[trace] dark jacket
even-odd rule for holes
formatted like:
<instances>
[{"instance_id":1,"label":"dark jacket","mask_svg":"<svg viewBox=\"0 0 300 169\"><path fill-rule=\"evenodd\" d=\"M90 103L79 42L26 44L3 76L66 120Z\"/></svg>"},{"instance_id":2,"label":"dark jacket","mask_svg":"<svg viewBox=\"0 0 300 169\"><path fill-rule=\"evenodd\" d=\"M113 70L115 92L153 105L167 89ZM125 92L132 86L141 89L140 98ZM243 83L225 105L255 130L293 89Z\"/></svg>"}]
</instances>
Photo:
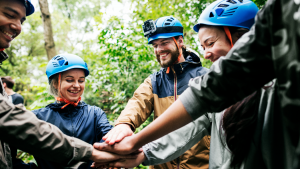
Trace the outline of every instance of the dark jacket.
<instances>
[{"instance_id":1,"label":"dark jacket","mask_svg":"<svg viewBox=\"0 0 300 169\"><path fill-rule=\"evenodd\" d=\"M84 102L80 102L76 107L69 105L63 109L60 108L65 104L53 103L48 105L44 108L39 109L33 111L39 119L43 120L52 124L56 126L66 135L78 138L90 144L102 141L102 137L113 128L109 123L106 116L105 112L98 107L88 105ZM64 166L57 163L46 160L39 158L39 156L35 156L38 166L38 168L44 168L42 169L50 168L55 169L59 168L63 168ZM90 168L89 166L92 164L92 160L88 163L83 164L78 168Z\"/></svg>"},{"instance_id":2,"label":"dark jacket","mask_svg":"<svg viewBox=\"0 0 300 169\"><path fill-rule=\"evenodd\" d=\"M156 118L162 114L182 93L186 89L188 88L188 81L192 78L205 74L209 70L201 66L200 58L194 53L190 52L190 54L186 57L184 62L173 65L168 74L166 73L166 69L163 68L159 71L149 76L138 88L135 92L133 96L129 101L125 108L122 112L116 124L120 124L122 123L129 124L134 130L142 124L150 115L154 110L154 118ZM206 135L203 139L177 159L170 162L159 165L154 166L154 168L165 168L163 169L172 168L208 168L209 153L210 145L210 136Z\"/></svg>"},{"instance_id":3,"label":"dark jacket","mask_svg":"<svg viewBox=\"0 0 300 169\"><path fill-rule=\"evenodd\" d=\"M11 156L8 143L20 149L40 157L61 163L65 165L70 165L80 161L87 161L91 157L93 148L90 144L84 142L78 139L64 135L57 127L53 125L40 120L31 112L24 109L22 105L18 105L16 106L9 102L0 79L0 150L0 169L12 169ZM8 57L4 52L0 52L0 63Z\"/></svg>"}]
</instances>

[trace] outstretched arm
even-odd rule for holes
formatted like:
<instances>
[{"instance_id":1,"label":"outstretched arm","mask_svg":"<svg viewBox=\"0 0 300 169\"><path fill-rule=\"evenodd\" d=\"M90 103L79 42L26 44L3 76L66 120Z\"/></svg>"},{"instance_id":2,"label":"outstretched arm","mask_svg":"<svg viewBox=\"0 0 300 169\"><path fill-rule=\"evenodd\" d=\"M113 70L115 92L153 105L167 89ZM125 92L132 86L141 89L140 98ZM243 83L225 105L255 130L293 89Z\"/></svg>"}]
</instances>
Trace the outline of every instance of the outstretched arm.
<instances>
[{"instance_id":1,"label":"outstretched arm","mask_svg":"<svg viewBox=\"0 0 300 169\"><path fill-rule=\"evenodd\" d=\"M144 145L149 142L153 141L170 132L179 128L192 121L192 119L186 111L180 100L177 100L173 105L168 108L165 113L164 113L160 116L154 121L140 132L137 134L124 138L121 142L117 143L116 143L112 146L109 145L104 143L95 143L94 146L97 149L105 151L108 151L120 154L129 154L137 150ZM174 115L169 115L168 111L169 112ZM174 121L178 121L178 123L174 123Z\"/></svg>"},{"instance_id":2,"label":"outstretched arm","mask_svg":"<svg viewBox=\"0 0 300 169\"><path fill-rule=\"evenodd\" d=\"M4 97L0 94L0 140L10 144L11 145L37 156L66 165L72 163L80 161L88 161L92 154L93 148L90 144L78 139L64 135L57 127L51 124L44 121L38 119L35 114L29 111L24 109L22 105L16 105L16 106L11 103Z\"/></svg>"},{"instance_id":3,"label":"outstretched arm","mask_svg":"<svg viewBox=\"0 0 300 169\"><path fill-rule=\"evenodd\" d=\"M156 165L170 161L182 155L185 151L189 149L202 139L204 136L209 135L210 130L211 126L211 115L206 115L200 117L194 121L179 129L161 138L154 141L143 146L143 151L139 153L137 159L124 159L118 160L114 162L102 163L94 163L93 167L101 167L105 168L110 167L122 167L129 168L134 167L138 165L143 162L144 165ZM125 140L129 138L125 138Z\"/></svg>"},{"instance_id":4,"label":"outstretched arm","mask_svg":"<svg viewBox=\"0 0 300 169\"><path fill-rule=\"evenodd\" d=\"M205 136L210 135L212 116L212 114L207 114L200 117L194 121L168 134L158 139L143 146L143 151L147 158L143 163L145 165L156 165L168 162L177 158L189 149L193 147L197 143L204 138Z\"/></svg>"},{"instance_id":5,"label":"outstretched arm","mask_svg":"<svg viewBox=\"0 0 300 169\"><path fill-rule=\"evenodd\" d=\"M97 150L93 148L93 146L79 139L71 137L65 135L55 126L51 124L41 120L37 119L34 113L27 110L23 109L23 106L16 106L11 103L5 98L0 94L0 133L2 133L0 136L0 140L11 144L16 147L32 154L51 161L55 161L62 164L66 165L72 165L80 161L85 161L92 160L98 162L105 162L112 161L125 158L136 158L136 156L123 156Z\"/></svg>"},{"instance_id":6,"label":"outstretched arm","mask_svg":"<svg viewBox=\"0 0 300 169\"><path fill-rule=\"evenodd\" d=\"M136 90L134 93L133 97L129 100L124 110L123 110L116 123L116 125L110 132L106 134L103 138L107 144L113 145L116 142L120 142L123 138L127 136L131 136L137 127L138 127L149 117L153 110L153 100L154 98L152 90L152 86L150 77L148 77Z\"/></svg>"}]
</instances>

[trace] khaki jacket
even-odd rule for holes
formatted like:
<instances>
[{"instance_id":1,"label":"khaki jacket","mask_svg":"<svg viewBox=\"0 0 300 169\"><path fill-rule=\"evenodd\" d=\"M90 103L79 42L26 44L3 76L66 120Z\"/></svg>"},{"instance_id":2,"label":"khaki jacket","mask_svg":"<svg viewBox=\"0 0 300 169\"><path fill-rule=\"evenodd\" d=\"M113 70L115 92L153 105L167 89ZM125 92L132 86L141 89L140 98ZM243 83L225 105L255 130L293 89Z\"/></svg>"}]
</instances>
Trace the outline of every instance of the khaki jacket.
<instances>
[{"instance_id":1,"label":"khaki jacket","mask_svg":"<svg viewBox=\"0 0 300 169\"><path fill-rule=\"evenodd\" d=\"M137 89L118 119L116 125L123 123L130 125L133 130L140 126L151 114L154 110L154 118L156 118L162 114L180 95L188 86L188 81L192 78L206 73L207 69L202 67L201 64L200 59L192 53L193 54L186 58L186 61L178 64L175 64L169 74L167 74L165 69L161 69L160 71L153 74L144 81ZM172 168L208 168L209 153L210 145L210 137L211 136L207 135L195 145L178 158L170 162L165 163L160 165L151 166L151 168L165 168L163 169Z\"/></svg>"},{"instance_id":2,"label":"khaki jacket","mask_svg":"<svg viewBox=\"0 0 300 169\"><path fill-rule=\"evenodd\" d=\"M32 112L24 109L22 105L13 105L13 103L9 102L6 94L3 88L2 82L0 79L0 150L0 169L12 169L10 150L7 143L34 155L43 158L61 163L67 165L72 165L79 161L88 161L92 154L93 149L92 145L78 139L64 135L56 126L38 119Z\"/></svg>"}]
</instances>

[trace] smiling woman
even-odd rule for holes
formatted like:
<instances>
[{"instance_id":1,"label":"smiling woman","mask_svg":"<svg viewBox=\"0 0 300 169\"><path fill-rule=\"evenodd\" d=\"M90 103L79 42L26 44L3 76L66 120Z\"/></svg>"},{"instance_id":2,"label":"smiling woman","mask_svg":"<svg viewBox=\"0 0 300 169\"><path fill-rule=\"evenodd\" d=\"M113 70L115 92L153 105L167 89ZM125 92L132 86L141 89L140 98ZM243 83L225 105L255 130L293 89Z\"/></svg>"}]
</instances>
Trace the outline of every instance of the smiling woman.
<instances>
[{"instance_id":1,"label":"smiling woman","mask_svg":"<svg viewBox=\"0 0 300 169\"><path fill-rule=\"evenodd\" d=\"M102 141L102 137L113 127L109 123L105 114L99 107L89 105L82 101L81 98L85 88L85 77L89 75L89 71L86 63L78 56L70 54L59 54L51 59L47 65L46 72L49 82L51 94L56 97L56 102L50 104L43 108L33 111L38 118L45 121L53 124L59 128L64 134L78 138L90 144ZM36 155L35 158L39 168L65 168L61 164L43 159ZM75 168L86 169L90 168L92 161L88 163L79 164L73 167ZM118 157L118 155L112 154L107 154L102 157L105 157L111 155L114 157Z\"/></svg>"},{"instance_id":2,"label":"smiling woman","mask_svg":"<svg viewBox=\"0 0 300 169\"><path fill-rule=\"evenodd\" d=\"M52 78L50 87L51 87L52 94L56 97L64 98L72 102L77 102L83 93L85 86L85 75L84 70L80 69L70 69L72 70L68 70L62 73L60 79L61 79L61 83L59 85L59 74Z\"/></svg>"}]
</instances>

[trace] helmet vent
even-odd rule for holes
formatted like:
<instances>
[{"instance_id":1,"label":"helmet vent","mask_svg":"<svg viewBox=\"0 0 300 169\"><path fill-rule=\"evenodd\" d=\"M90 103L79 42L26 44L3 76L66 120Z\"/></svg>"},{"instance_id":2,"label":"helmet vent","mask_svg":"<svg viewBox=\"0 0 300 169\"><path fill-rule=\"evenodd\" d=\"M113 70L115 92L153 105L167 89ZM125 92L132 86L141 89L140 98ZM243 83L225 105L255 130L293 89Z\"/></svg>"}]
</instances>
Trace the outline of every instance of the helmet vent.
<instances>
[{"instance_id":1,"label":"helmet vent","mask_svg":"<svg viewBox=\"0 0 300 169\"><path fill-rule=\"evenodd\" d=\"M209 17L214 17L214 15L211 11Z\"/></svg>"},{"instance_id":2,"label":"helmet vent","mask_svg":"<svg viewBox=\"0 0 300 169\"><path fill-rule=\"evenodd\" d=\"M64 58L62 57L60 57L55 60L64 60Z\"/></svg>"},{"instance_id":3,"label":"helmet vent","mask_svg":"<svg viewBox=\"0 0 300 169\"><path fill-rule=\"evenodd\" d=\"M52 62L54 68L55 67L59 67L58 63L56 62Z\"/></svg>"},{"instance_id":4,"label":"helmet vent","mask_svg":"<svg viewBox=\"0 0 300 169\"><path fill-rule=\"evenodd\" d=\"M67 62L63 65L68 65L68 60Z\"/></svg>"},{"instance_id":5,"label":"helmet vent","mask_svg":"<svg viewBox=\"0 0 300 169\"><path fill-rule=\"evenodd\" d=\"M171 26L175 24L176 23L172 23L175 19L173 17L169 17L171 18L166 19L164 25L165 26Z\"/></svg>"},{"instance_id":6,"label":"helmet vent","mask_svg":"<svg viewBox=\"0 0 300 169\"><path fill-rule=\"evenodd\" d=\"M167 19L168 22L172 22L174 19L175 18L171 18Z\"/></svg>"},{"instance_id":7,"label":"helmet vent","mask_svg":"<svg viewBox=\"0 0 300 169\"><path fill-rule=\"evenodd\" d=\"M51 60L55 60L59 57L61 57L59 55L55 57Z\"/></svg>"},{"instance_id":8,"label":"helmet vent","mask_svg":"<svg viewBox=\"0 0 300 169\"><path fill-rule=\"evenodd\" d=\"M237 3L233 0L227 0L227 2L234 4L235 4Z\"/></svg>"},{"instance_id":9,"label":"helmet vent","mask_svg":"<svg viewBox=\"0 0 300 169\"><path fill-rule=\"evenodd\" d=\"M222 8L218 8L215 10L218 16L220 16L224 11L224 9Z\"/></svg>"},{"instance_id":10,"label":"helmet vent","mask_svg":"<svg viewBox=\"0 0 300 169\"><path fill-rule=\"evenodd\" d=\"M225 7L223 8L230 6L227 4L221 4L217 7Z\"/></svg>"},{"instance_id":11,"label":"helmet vent","mask_svg":"<svg viewBox=\"0 0 300 169\"><path fill-rule=\"evenodd\" d=\"M243 3L243 0L239 0L240 3Z\"/></svg>"},{"instance_id":12,"label":"helmet vent","mask_svg":"<svg viewBox=\"0 0 300 169\"><path fill-rule=\"evenodd\" d=\"M228 16L233 15L238 7L237 7L230 9L225 12L224 12L222 16Z\"/></svg>"},{"instance_id":13,"label":"helmet vent","mask_svg":"<svg viewBox=\"0 0 300 169\"><path fill-rule=\"evenodd\" d=\"M53 62L53 66L56 67L66 65L65 62L67 62L65 58L61 56L57 56L54 58L52 59L56 61L57 62Z\"/></svg>"}]
</instances>

